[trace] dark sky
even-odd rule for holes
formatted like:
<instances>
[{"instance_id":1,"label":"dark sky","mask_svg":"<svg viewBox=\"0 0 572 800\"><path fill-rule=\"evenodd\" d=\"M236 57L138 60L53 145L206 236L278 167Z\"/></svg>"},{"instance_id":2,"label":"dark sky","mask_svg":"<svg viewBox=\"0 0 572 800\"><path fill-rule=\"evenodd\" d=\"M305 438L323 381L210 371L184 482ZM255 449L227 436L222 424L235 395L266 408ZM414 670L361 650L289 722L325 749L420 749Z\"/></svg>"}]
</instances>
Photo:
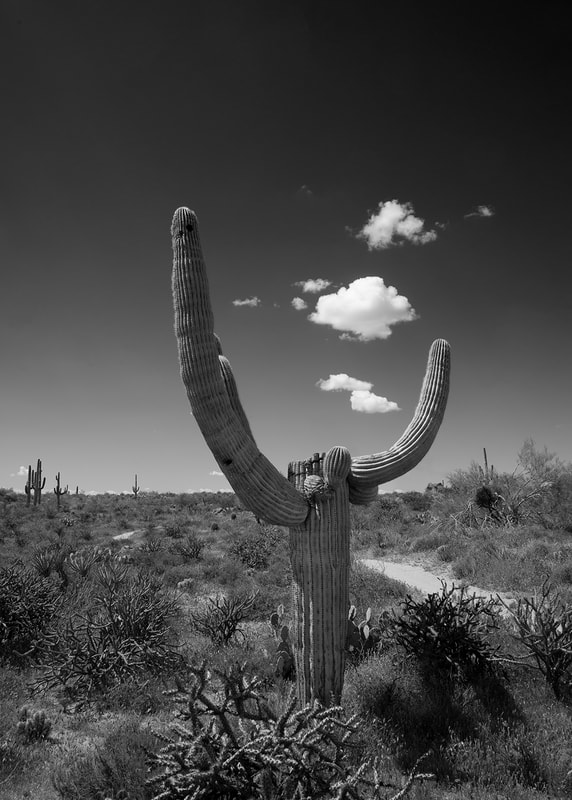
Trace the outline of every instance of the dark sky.
<instances>
[{"instance_id":1,"label":"dark sky","mask_svg":"<svg viewBox=\"0 0 572 800\"><path fill-rule=\"evenodd\" d=\"M244 404L261 449L284 471L288 461L340 443L358 455L389 447L405 428L415 407L429 346L435 337L448 338L454 351L451 399L440 436L422 465L395 485L418 489L481 456L483 445L501 468L512 469L520 445L529 436L567 460L572 457L571 377L567 367L570 325L571 33L556 4L500 8L502 4L454 5L224 0L148 3L3 0L0 27L2 98L0 212L0 352L2 371L0 485L24 486L18 469L42 457L47 470L88 491L129 490L136 471L144 488L172 491L227 488L191 417L178 372L170 296L170 220L176 207L187 204L199 214L218 329L235 370ZM318 296L304 295L309 311L291 307L295 282L320 277L330 281L330 295L360 278L380 277L409 301L417 317L370 341L339 339L339 330L308 320ZM401 236L378 248L357 234L389 201L396 201L435 234L426 241ZM352 410L346 393L322 393L315 383L341 372L368 383L403 410L382 416ZM234 306L232 300L255 298L259 304Z\"/></svg>"}]
</instances>

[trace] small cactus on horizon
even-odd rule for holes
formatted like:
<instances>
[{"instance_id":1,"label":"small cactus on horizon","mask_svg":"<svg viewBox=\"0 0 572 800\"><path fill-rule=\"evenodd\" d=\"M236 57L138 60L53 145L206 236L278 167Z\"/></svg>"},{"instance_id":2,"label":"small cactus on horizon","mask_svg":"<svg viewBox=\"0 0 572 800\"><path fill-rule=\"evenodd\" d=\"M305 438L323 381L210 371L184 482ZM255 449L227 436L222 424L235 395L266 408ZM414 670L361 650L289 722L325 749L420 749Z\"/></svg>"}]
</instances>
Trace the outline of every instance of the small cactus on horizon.
<instances>
[{"instance_id":1,"label":"small cactus on horizon","mask_svg":"<svg viewBox=\"0 0 572 800\"><path fill-rule=\"evenodd\" d=\"M69 490L67 484L64 490L61 486L60 472L58 472L56 476L56 486L53 490L56 496L57 500L57 509L60 510L60 500L61 496L67 494Z\"/></svg>"},{"instance_id":2,"label":"small cactus on horizon","mask_svg":"<svg viewBox=\"0 0 572 800\"><path fill-rule=\"evenodd\" d=\"M135 497L135 499L137 499L140 488L138 485L137 474L135 474L135 482L133 486L132 485L132 490Z\"/></svg>"},{"instance_id":3,"label":"small cactus on horizon","mask_svg":"<svg viewBox=\"0 0 572 800\"><path fill-rule=\"evenodd\" d=\"M30 464L28 468L28 478L25 487L25 492L27 496L27 504L29 507L32 490L34 494L34 506L41 503L41 493L45 486L46 478L42 478L42 462L38 458L36 471L33 471Z\"/></svg>"}]
</instances>

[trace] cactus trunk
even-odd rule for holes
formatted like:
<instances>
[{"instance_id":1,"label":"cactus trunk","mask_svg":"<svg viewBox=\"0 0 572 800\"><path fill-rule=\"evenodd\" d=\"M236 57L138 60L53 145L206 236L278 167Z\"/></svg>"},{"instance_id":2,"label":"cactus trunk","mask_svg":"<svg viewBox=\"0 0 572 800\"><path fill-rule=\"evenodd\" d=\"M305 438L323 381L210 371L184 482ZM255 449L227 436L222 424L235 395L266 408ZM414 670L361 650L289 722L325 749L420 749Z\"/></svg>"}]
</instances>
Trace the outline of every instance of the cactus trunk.
<instances>
[{"instance_id":1,"label":"cactus trunk","mask_svg":"<svg viewBox=\"0 0 572 800\"><path fill-rule=\"evenodd\" d=\"M308 516L303 525L290 527L290 553L293 579L292 592L293 644L299 702L303 705L315 698L325 705L340 703L343 685L349 600L350 532L349 487L345 480L327 494L314 496ZM302 494L306 478L312 474L324 480L324 455L315 454L311 460L290 463L288 473L289 479Z\"/></svg>"}]
</instances>

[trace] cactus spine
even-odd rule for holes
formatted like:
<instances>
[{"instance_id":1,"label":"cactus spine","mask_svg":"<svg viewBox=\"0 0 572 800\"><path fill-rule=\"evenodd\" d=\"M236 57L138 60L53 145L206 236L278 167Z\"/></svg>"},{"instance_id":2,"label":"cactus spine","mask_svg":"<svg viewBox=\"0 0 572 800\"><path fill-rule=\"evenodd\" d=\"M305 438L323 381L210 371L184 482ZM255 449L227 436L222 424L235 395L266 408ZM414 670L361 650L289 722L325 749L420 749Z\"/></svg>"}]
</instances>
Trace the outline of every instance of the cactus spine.
<instances>
[{"instance_id":1,"label":"cactus spine","mask_svg":"<svg viewBox=\"0 0 572 800\"><path fill-rule=\"evenodd\" d=\"M450 350L446 341L438 339L431 347L425 379L414 418L400 439L387 451L353 459L346 448L337 446L306 461L291 462L286 479L258 449L239 398L232 370L214 333L214 322L196 215L187 208L176 210L171 229L174 255L172 281L176 333L181 373L193 414L219 466L244 506L268 523L289 526L293 575L292 638L296 671L298 702L302 705L315 699L326 705L340 701L343 685L348 625L350 550L350 503L366 504L376 499L379 485L411 470L429 450L444 416L449 384Z\"/></svg>"},{"instance_id":2,"label":"cactus spine","mask_svg":"<svg viewBox=\"0 0 572 800\"><path fill-rule=\"evenodd\" d=\"M65 489L61 489L60 476L60 472L58 472L56 476L56 486L53 491L56 496L57 500L57 505L58 511L60 508L60 500L61 496L68 493L68 486L66 485Z\"/></svg>"},{"instance_id":3,"label":"cactus spine","mask_svg":"<svg viewBox=\"0 0 572 800\"><path fill-rule=\"evenodd\" d=\"M35 471L29 465L28 472L28 479L25 486L25 490L27 497L27 506L30 506L30 499L32 491L34 492L34 506L41 503L41 492L45 486L46 478L42 478L42 466L41 461L39 458L37 462L37 467Z\"/></svg>"}]
</instances>

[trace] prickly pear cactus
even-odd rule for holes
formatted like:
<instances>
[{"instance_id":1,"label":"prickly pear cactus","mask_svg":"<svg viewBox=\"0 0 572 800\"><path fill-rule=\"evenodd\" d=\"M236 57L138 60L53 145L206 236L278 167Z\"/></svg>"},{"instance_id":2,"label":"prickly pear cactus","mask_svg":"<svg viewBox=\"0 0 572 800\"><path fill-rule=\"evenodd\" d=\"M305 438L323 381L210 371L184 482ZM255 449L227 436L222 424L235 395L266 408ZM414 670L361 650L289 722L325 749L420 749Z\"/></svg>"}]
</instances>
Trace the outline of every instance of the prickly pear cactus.
<instances>
[{"instance_id":1,"label":"prickly pear cactus","mask_svg":"<svg viewBox=\"0 0 572 800\"><path fill-rule=\"evenodd\" d=\"M302 706L315 699L326 705L340 701L345 667L349 597L350 533L349 503L368 504L378 496L378 485L397 478L413 468L429 450L443 419L448 394L450 355L448 343L438 339L431 347L425 379L414 418L402 436L388 451L353 458L345 447L336 446L307 460L291 462L286 479L259 451L240 401L233 373L216 336L197 218L188 208L178 208L172 222L173 267L172 282L176 334L182 378L195 419L220 468L245 507L270 524L289 526L293 582L292 609L292 642L296 672L298 701Z\"/></svg>"}]
</instances>

